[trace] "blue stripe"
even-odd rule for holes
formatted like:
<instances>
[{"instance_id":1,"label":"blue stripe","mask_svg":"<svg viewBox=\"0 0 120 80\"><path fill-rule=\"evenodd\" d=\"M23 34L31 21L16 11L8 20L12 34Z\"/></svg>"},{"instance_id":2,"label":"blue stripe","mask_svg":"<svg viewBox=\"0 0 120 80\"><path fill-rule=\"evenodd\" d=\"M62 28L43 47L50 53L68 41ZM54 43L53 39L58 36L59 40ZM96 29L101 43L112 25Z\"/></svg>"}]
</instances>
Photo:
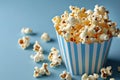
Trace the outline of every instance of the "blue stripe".
<instances>
[{"instance_id":1,"label":"blue stripe","mask_svg":"<svg viewBox=\"0 0 120 80\"><path fill-rule=\"evenodd\" d=\"M99 43L97 43L97 48L96 59L95 66L95 70L93 71L97 72L98 63L99 57L101 46L101 44Z\"/></svg>"},{"instance_id":2,"label":"blue stripe","mask_svg":"<svg viewBox=\"0 0 120 80\"><path fill-rule=\"evenodd\" d=\"M105 41L104 44L104 49L103 47L104 51L103 49L102 59L100 67L100 70L103 66L102 63L103 65L103 61L105 56L108 43L108 41Z\"/></svg>"},{"instance_id":3,"label":"blue stripe","mask_svg":"<svg viewBox=\"0 0 120 80\"><path fill-rule=\"evenodd\" d=\"M90 44L89 49L90 47L89 56L89 72L87 73L91 74L92 72L92 65L93 53L94 48L93 50L94 47L94 44L92 44L94 43Z\"/></svg>"},{"instance_id":4,"label":"blue stripe","mask_svg":"<svg viewBox=\"0 0 120 80\"><path fill-rule=\"evenodd\" d=\"M108 48L106 55L107 54L105 57L105 62L104 65L106 63L109 52L109 51L111 44L112 39L111 37Z\"/></svg>"},{"instance_id":5,"label":"blue stripe","mask_svg":"<svg viewBox=\"0 0 120 80\"><path fill-rule=\"evenodd\" d=\"M82 54L81 53L82 57L82 73L85 73L85 44L81 44L81 48Z\"/></svg>"},{"instance_id":6,"label":"blue stripe","mask_svg":"<svg viewBox=\"0 0 120 80\"><path fill-rule=\"evenodd\" d=\"M74 51L76 64L76 73L79 74L80 74L79 71L79 65L78 61L79 63L78 59L78 55L77 44L74 43Z\"/></svg>"},{"instance_id":7,"label":"blue stripe","mask_svg":"<svg viewBox=\"0 0 120 80\"><path fill-rule=\"evenodd\" d=\"M72 61L72 56L71 49L70 42L67 42L68 52L69 53L70 65L72 69L72 74L76 74L74 72Z\"/></svg>"},{"instance_id":8,"label":"blue stripe","mask_svg":"<svg viewBox=\"0 0 120 80\"><path fill-rule=\"evenodd\" d=\"M58 41L60 51L61 57L62 55L63 62L66 66L65 60L65 57L64 57L61 44L59 34L58 36L58 32L57 34L56 32Z\"/></svg>"},{"instance_id":9,"label":"blue stripe","mask_svg":"<svg viewBox=\"0 0 120 80\"><path fill-rule=\"evenodd\" d=\"M68 64L68 60L67 59L65 46L64 42L64 38L60 37L62 41L62 43L61 43L63 46L62 45L63 49L64 53L63 53L65 57L66 63L66 67L67 71L69 71L68 67L69 69Z\"/></svg>"}]
</instances>

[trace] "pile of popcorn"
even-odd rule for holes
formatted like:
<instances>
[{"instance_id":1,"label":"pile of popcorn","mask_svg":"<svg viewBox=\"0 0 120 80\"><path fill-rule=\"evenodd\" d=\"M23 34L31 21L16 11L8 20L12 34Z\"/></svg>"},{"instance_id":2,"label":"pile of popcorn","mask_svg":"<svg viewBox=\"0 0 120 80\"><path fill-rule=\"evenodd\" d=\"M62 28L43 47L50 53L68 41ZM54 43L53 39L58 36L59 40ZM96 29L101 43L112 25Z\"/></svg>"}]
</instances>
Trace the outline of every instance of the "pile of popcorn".
<instances>
[{"instance_id":1,"label":"pile of popcorn","mask_svg":"<svg viewBox=\"0 0 120 80\"><path fill-rule=\"evenodd\" d=\"M54 26L58 34L60 35L68 42L82 43L86 43L89 44L95 42L101 43L102 42L106 40L108 40L113 37L120 36L120 30L116 28L116 23L111 21L109 18L108 13L109 13L104 6L101 6L95 5L95 7L93 11L91 10L86 10L86 8L82 7L83 8L79 8L75 6L69 6L69 8L71 12L72 13L68 13L68 11L64 11L64 13L60 16L55 16L52 20L52 21L54 24Z\"/></svg>"},{"instance_id":2,"label":"pile of popcorn","mask_svg":"<svg viewBox=\"0 0 120 80\"><path fill-rule=\"evenodd\" d=\"M113 67L109 66L105 68L101 68L101 78L106 80L107 79L108 79L108 76L112 76L112 68ZM99 76L98 74L94 73L93 75L89 75L85 73L84 73L81 78L81 80L98 80ZM109 80L115 80L115 78L110 78Z\"/></svg>"}]
</instances>

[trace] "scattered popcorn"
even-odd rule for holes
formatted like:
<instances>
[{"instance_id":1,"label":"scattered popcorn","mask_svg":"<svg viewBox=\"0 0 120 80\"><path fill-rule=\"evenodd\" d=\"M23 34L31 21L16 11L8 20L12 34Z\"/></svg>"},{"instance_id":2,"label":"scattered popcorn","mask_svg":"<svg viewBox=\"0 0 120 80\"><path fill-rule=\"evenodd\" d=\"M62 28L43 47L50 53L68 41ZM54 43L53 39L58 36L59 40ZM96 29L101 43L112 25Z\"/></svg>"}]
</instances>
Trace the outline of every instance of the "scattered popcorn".
<instances>
[{"instance_id":1,"label":"scattered popcorn","mask_svg":"<svg viewBox=\"0 0 120 80\"><path fill-rule=\"evenodd\" d=\"M110 66L106 67L108 68L102 68L101 71L101 78L106 79L107 77L112 75L112 70L111 72L112 67Z\"/></svg>"},{"instance_id":2,"label":"scattered popcorn","mask_svg":"<svg viewBox=\"0 0 120 80\"><path fill-rule=\"evenodd\" d=\"M30 44L30 38L28 36L24 36L26 37L23 37L18 40L18 44L20 45L22 49L26 49Z\"/></svg>"},{"instance_id":3,"label":"scattered popcorn","mask_svg":"<svg viewBox=\"0 0 120 80\"><path fill-rule=\"evenodd\" d=\"M33 46L33 51L38 52L43 52L43 49L38 41L37 40Z\"/></svg>"},{"instance_id":4,"label":"scattered popcorn","mask_svg":"<svg viewBox=\"0 0 120 80\"><path fill-rule=\"evenodd\" d=\"M39 62L44 60L44 56L42 52L38 52L34 55L31 55L31 57L35 62Z\"/></svg>"},{"instance_id":5,"label":"scattered popcorn","mask_svg":"<svg viewBox=\"0 0 120 80\"><path fill-rule=\"evenodd\" d=\"M93 75L89 75L89 77L86 73L82 75L81 79L84 80L97 80L99 77L99 75L94 73Z\"/></svg>"},{"instance_id":6,"label":"scattered popcorn","mask_svg":"<svg viewBox=\"0 0 120 80\"><path fill-rule=\"evenodd\" d=\"M57 51L57 49L53 47L52 49L51 47L51 51L48 56L48 60L52 62L51 63L50 66L53 67L60 65L61 65L62 59L60 55L58 55L59 51L58 49Z\"/></svg>"},{"instance_id":7,"label":"scattered popcorn","mask_svg":"<svg viewBox=\"0 0 120 80\"><path fill-rule=\"evenodd\" d=\"M109 13L104 6L101 6L95 5L95 7L93 11L91 10L86 10L86 8L82 7L83 8L79 8L75 6L69 6L71 12L69 13L68 11L64 11L64 13L60 16L55 16L52 20L54 24L54 26L59 35L60 35L65 38L66 41L69 42L74 42L78 44L79 43L85 43L89 44L94 42L98 42L100 43L106 40L108 40L113 37L117 37L116 36L120 37L120 34L118 36L118 32L119 34L120 32L120 30L118 31L116 27L117 24L114 22L113 22L110 20L108 15Z\"/></svg>"},{"instance_id":8,"label":"scattered popcorn","mask_svg":"<svg viewBox=\"0 0 120 80\"><path fill-rule=\"evenodd\" d=\"M120 72L120 66L118 66L118 72Z\"/></svg>"},{"instance_id":9,"label":"scattered popcorn","mask_svg":"<svg viewBox=\"0 0 120 80\"><path fill-rule=\"evenodd\" d=\"M115 80L115 78L110 78L110 80Z\"/></svg>"},{"instance_id":10,"label":"scattered popcorn","mask_svg":"<svg viewBox=\"0 0 120 80\"><path fill-rule=\"evenodd\" d=\"M44 33L41 35L41 39L47 42L50 41L50 38L48 34L46 33Z\"/></svg>"},{"instance_id":11,"label":"scattered popcorn","mask_svg":"<svg viewBox=\"0 0 120 80\"><path fill-rule=\"evenodd\" d=\"M63 80L72 80L72 78L69 72L63 71L64 72L60 74L60 78Z\"/></svg>"},{"instance_id":12,"label":"scattered popcorn","mask_svg":"<svg viewBox=\"0 0 120 80\"><path fill-rule=\"evenodd\" d=\"M26 34L31 34L32 33L32 29L28 28L22 28L21 31L21 33Z\"/></svg>"},{"instance_id":13,"label":"scattered popcorn","mask_svg":"<svg viewBox=\"0 0 120 80\"><path fill-rule=\"evenodd\" d=\"M34 68L34 72L33 76L36 78L41 76L44 75L50 75L50 72L47 68L48 64L47 63L43 63L42 67L40 68L36 67Z\"/></svg>"},{"instance_id":14,"label":"scattered popcorn","mask_svg":"<svg viewBox=\"0 0 120 80\"><path fill-rule=\"evenodd\" d=\"M59 53L59 49L58 51L55 47L52 47L51 50L51 52L54 52Z\"/></svg>"}]
</instances>

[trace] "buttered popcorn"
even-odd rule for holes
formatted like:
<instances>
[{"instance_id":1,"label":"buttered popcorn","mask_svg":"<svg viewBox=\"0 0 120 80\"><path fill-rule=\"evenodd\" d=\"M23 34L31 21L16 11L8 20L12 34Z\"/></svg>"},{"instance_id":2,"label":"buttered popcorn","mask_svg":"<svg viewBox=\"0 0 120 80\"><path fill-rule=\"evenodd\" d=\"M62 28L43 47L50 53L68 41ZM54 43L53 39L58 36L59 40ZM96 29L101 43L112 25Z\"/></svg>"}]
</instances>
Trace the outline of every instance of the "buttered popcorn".
<instances>
[{"instance_id":1,"label":"buttered popcorn","mask_svg":"<svg viewBox=\"0 0 120 80\"><path fill-rule=\"evenodd\" d=\"M50 72L47 67L48 67L48 64L47 63L43 63L41 68L36 67L34 68L34 72L33 77L37 78L38 77L42 76L43 75L48 75L46 76L50 75Z\"/></svg>"},{"instance_id":2,"label":"buttered popcorn","mask_svg":"<svg viewBox=\"0 0 120 80\"><path fill-rule=\"evenodd\" d=\"M69 72L64 71L60 74L60 78L63 80L72 80L72 78Z\"/></svg>"},{"instance_id":3,"label":"buttered popcorn","mask_svg":"<svg viewBox=\"0 0 120 80\"><path fill-rule=\"evenodd\" d=\"M43 54L43 49L39 42L37 41L35 41L35 44L33 46L33 51L38 52L42 52Z\"/></svg>"},{"instance_id":4,"label":"buttered popcorn","mask_svg":"<svg viewBox=\"0 0 120 80\"><path fill-rule=\"evenodd\" d=\"M98 80L99 76L99 75L94 73L93 75L89 75L85 73L85 74L82 75L81 80Z\"/></svg>"},{"instance_id":5,"label":"buttered popcorn","mask_svg":"<svg viewBox=\"0 0 120 80\"><path fill-rule=\"evenodd\" d=\"M69 7L71 12L70 14L68 11L66 11L60 16L55 16L52 20L52 21L54 24L54 26L59 35L63 36L67 42L71 41L77 43L85 43L89 44L94 42L98 42L100 43L106 40L108 40L114 36L117 36L120 31L116 27L116 23L111 21L109 18L108 13L109 13L104 6L101 6L95 5L95 7L93 11L91 10L86 10L86 8L82 7L83 8L79 8L75 6L71 6Z\"/></svg>"},{"instance_id":6,"label":"buttered popcorn","mask_svg":"<svg viewBox=\"0 0 120 80\"><path fill-rule=\"evenodd\" d=\"M30 38L28 36L24 36L26 37L23 37L18 40L18 44L20 45L22 49L26 49L30 44Z\"/></svg>"},{"instance_id":7,"label":"buttered popcorn","mask_svg":"<svg viewBox=\"0 0 120 80\"><path fill-rule=\"evenodd\" d=\"M107 77L112 75L112 70L111 72L112 67L111 66L107 66L109 67L103 68L101 70L101 78L106 79Z\"/></svg>"},{"instance_id":8,"label":"buttered popcorn","mask_svg":"<svg viewBox=\"0 0 120 80\"><path fill-rule=\"evenodd\" d=\"M50 66L53 67L60 65L61 65L62 59L62 58L59 54L58 56L59 50L57 50L57 49L53 47L52 46L51 51L48 56L48 60L51 61Z\"/></svg>"}]
</instances>

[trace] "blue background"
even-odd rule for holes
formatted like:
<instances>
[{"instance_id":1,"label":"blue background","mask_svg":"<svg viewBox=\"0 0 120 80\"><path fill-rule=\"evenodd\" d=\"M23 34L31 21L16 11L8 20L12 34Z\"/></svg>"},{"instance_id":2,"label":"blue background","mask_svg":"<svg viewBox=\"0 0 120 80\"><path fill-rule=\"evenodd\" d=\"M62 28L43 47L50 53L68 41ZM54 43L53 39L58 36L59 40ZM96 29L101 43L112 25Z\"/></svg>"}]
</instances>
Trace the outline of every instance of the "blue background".
<instances>
[{"instance_id":1,"label":"blue background","mask_svg":"<svg viewBox=\"0 0 120 80\"><path fill-rule=\"evenodd\" d=\"M109 17L110 15L110 19L118 23L118 26L116 27L120 27L120 0L103 0L105 1L99 0L13 0L15 1L11 0L7 1L8 0L0 0L0 80L60 80L59 75L64 69L65 71L65 67L66 66L62 65L56 68L49 68L51 72L51 75L48 77L44 76L40 78L36 79L33 76L33 74L34 66L38 66L41 67L41 65L43 62L38 63L33 62L33 60L29 58L31 54L35 54L32 50L32 46L31 46L26 50L22 50L18 44L17 43L18 39L23 36L25 36L20 33L21 28L24 27L28 27L32 28L36 35L31 35L31 44L32 44L37 40L40 42L45 51L45 60L44 62L49 62L47 59L47 56L51 47L53 46L57 48L59 48L54 28L51 20L54 16L62 14L64 10L69 10L69 5L72 5L80 7L85 7L88 9L93 9L95 4L104 5L110 12ZM107 64L105 65L109 65L113 66L113 77L117 78L116 79L116 80L120 80L120 75L117 71L117 66L120 65L120 39L118 38L114 38L111 46L109 54ZM43 32L47 32L53 40L51 42L47 43L43 42L40 38L40 37ZM73 76L73 80L80 80L80 76Z\"/></svg>"}]
</instances>

